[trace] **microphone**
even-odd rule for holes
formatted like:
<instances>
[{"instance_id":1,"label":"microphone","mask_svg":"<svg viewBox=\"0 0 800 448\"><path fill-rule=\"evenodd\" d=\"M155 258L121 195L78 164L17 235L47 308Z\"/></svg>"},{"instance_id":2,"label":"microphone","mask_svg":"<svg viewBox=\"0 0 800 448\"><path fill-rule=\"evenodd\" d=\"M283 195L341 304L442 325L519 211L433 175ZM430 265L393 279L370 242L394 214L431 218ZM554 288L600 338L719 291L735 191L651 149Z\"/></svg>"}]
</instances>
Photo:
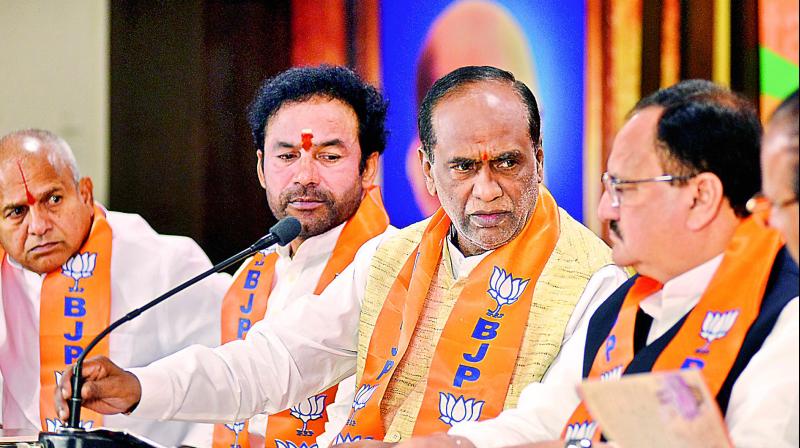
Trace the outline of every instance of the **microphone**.
<instances>
[{"instance_id":1,"label":"microphone","mask_svg":"<svg viewBox=\"0 0 800 448\"><path fill-rule=\"evenodd\" d=\"M269 229L269 233L244 250L217 264L208 270L190 279L158 297L143 306L132 311L110 325L93 339L78 358L73 368L73 376L71 380L72 388L72 395L69 401L70 416L68 424L64 429L69 432L83 431L79 425L82 399L80 393L83 382L81 372L84 359L89 352L108 334L123 324L135 318L144 312L192 285L214 273L219 272L230 266L259 251L267 248L275 244L285 246L297 237L301 230L301 224L296 218L288 216L277 223Z\"/></svg>"}]
</instances>

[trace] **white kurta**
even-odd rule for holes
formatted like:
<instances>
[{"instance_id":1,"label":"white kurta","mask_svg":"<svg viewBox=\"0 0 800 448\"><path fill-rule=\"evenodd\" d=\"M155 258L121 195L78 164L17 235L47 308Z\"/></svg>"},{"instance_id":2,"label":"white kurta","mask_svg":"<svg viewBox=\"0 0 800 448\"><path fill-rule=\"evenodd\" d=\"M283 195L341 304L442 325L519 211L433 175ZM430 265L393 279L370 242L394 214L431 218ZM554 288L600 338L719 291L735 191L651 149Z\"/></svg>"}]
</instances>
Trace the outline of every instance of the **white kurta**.
<instances>
[{"instance_id":1,"label":"white kurta","mask_svg":"<svg viewBox=\"0 0 800 448\"><path fill-rule=\"evenodd\" d=\"M345 224L344 223L320 235L305 240L294 254L290 255L289 246L277 247L278 258L275 265L273 290L272 288L264 320L281 319L285 310L293 304L295 298L313 293L324 270L331 257L336 244ZM355 377L354 374L340 383L335 400L327 409L329 421L325 424L326 428L341 428L348 417L355 390ZM264 436L268 422L265 415L261 414L250 419L249 431Z\"/></svg>"},{"instance_id":2,"label":"white kurta","mask_svg":"<svg viewBox=\"0 0 800 448\"><path fill-rule=\"evenodd\" d=\"M734 384L725 418L732 440L737 447L798 447L798 382L800 377L798 357L798 299L794 298L784 309L770 334ZM581 381L586 337L589 319L581 322L572 339L565 344L541 383L530 384L523 391L516 409L505 411L495 419L482 422L460 424L450 430L450 434L467 437L479 448L510 446L533 442L558 439L565 424L579 403L576 386ZM667 282L662 290L642 301L639 308L653 318L647 341L648 345L664 334L695 306L711 280L722 259L721 255ZM591 313L597 309L598 303L592 306Z\"/></svg>"},{"instance_id":3,"label":"white kurta","mask_svg":"<svg viewBox=\"0 0 800 448\"><path fill-rule=\"evenodd\" d=\"M107 218L112 230L111 293L111 321L115 320L193 276L211 267L211 263L198 245L187 237L158 235L139 215L108 212ZM2 423L5 428L40 429L39 394L39 361L40 293L44 276L26 270L9 258L2 268L0 320L0 371L3 377L2 402ZM220 339L219 311L223 295L232 282L229 275L217 275L206 279L121 327L110 335L109 356L123 367L142 366L194 343L217 346ZM209 446L212 426L174 422L153 422L117 415L106 417L104 426L125 429L166 445L185 443L201 446Z\"/></svg>"},{"instance_id":4,"label":"white kurta","mask_svg":"<svg viewBox=\"0 0 800 448\"><path fill-rule=\"evenodd\" d=\"M391 229L363 245L352 264L328 286L321 296L310 295L296 298L293 305L285 309L280 318L258 322L252 327L244 341L235 341L214 349L195 346L143 368L130 370L138 377L142 387L142 398L133 415L149 418L206 421L229 421L232 415L237 420L262 412L276 412L320 391L355 373L359 319L370 262L381 240L397 230ZM590 306L604 299L626 279L624 271L609 265L593 276L581 297L565 332L565 341L569 339ZM451 245L451 260L455 269L471 270L475 263L457 261L465 258Z\"/></svg>"}]
</instances>

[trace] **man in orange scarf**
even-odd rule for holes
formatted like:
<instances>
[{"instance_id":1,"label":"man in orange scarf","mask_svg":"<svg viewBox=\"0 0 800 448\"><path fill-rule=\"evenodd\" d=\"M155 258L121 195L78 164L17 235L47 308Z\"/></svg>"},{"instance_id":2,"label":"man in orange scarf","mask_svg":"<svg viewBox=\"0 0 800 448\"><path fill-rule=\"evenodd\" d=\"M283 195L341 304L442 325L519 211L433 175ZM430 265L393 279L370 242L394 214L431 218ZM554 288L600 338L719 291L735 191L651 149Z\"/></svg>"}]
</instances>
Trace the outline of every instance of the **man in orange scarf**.
<instances>
[{"instance_id":1,"label":"man in orange scarf","mask_svg":"<svg viewBox=\"0 0 800 448\"><path fill-rule=\"evenodd\" d=\"M51 132L33 129L15 132L0 138L0 245L0 384L1 423L6 429L54 430L60 423L52 408L53 392L60 372L75 361L89 341L112 322L183 281L211 267L210 261L196 243L189 238L157 234L140 216L106 210L94 201L92 179L81 175L68 143ZM98 346L94 353L113 356L122 366L140 366L192 344L218 345L218 312L222 295L230 284L229 276L215 276L175 297L156 313L148 313L121 328ZM210 432L209 426L178 423L161 424L133 419L126 416L102 416L86 413L81 421L84 427L104 426L125 429L167 445L204 443Z\"/></svg>"},{"instance_id":2,"label":"man in orange scarf","mask_svg":"<svg viewBox=\"0 0 800 448\"><path fill-rule=\"evenodd\" d=\"M379 92L345 67L321 67L292 68L263 82L250 109L249 119L257 149L257 176L266 192L269 207L276 218L295 216L302 224L301 234L289 246L258 255L245 263L224 300L222 312L222 343L244 338L253 324L260 320L278 319L297 297L312 293L319 294L350 263L363 243L385 231L389 224L388 216L383 208L379 188L373 184L377 173L378 158L385 148L386 138L384 127L386 103ZM350 377L338 386L302 399L288 410L269 417L217 425L214 432L214 447L227 448L237 444L245 448L249 447L248 432L265 436L267 447L313 445L326 426L329 418L336 428L344 424L355 387L354 378ZM334 400L341 403L338 420Z\"/></svg>"},{"instance_id":3,"label":"man in orange scarf","mask_svg":"<svg viewBox=\"0 0 800 448\"><path fill-rule=\"evenodd\" d=\"M369 439L394 441L444 430L462 421L491 418L508 406L514 406L524 385L541 378L589 307L604 298L626 278L620 269L610 265L610 251L601 240L559 208L543 184L543 153L538 106L530 90L510 73L491 67L463 67L438 80L426 97L418 119L423 144L418 157L430 192L438 196L443 207L429 219L400 230L390 230L363 245L351 265L318 296L301 297L277 319L255 324L244 341L235 341L213 350L196 348L164 359L144 369L125 372L103 359L84 368L94 391L85 404L101 412L132 411L133 415L152 418L213 420L282 409L356 372L360 382L346 423L336 438L337 442Z\"/></svg>"},{"instance_id":4,"label":"man in orange scarf","mask_svg":"<svg viewBox=\"0 0 800 448\"><path fill-rule=\"evenodd\" d=\"M506 411L494 420L457 426L446 435L412 441L408 446L502 447L561 438L574 447L598 446L602 431L580 402L574 386L584 377L611 380L632 373L690 368L700 369L725 418L734 446L798 446L798 272L777 232L765 227L761 216L752 217L744 206L760 185L759 156L760 125L752 105L728 91L707 81L687 81L642 99L616 138L604 178L605 190L599 206L600 217L609 223L615 262L635 268L639 273L604 302L566 344L544 383L528 385L517 409ZM565 441L532 444L536 447L564 447Z\"/></svg>"}]
</instances>

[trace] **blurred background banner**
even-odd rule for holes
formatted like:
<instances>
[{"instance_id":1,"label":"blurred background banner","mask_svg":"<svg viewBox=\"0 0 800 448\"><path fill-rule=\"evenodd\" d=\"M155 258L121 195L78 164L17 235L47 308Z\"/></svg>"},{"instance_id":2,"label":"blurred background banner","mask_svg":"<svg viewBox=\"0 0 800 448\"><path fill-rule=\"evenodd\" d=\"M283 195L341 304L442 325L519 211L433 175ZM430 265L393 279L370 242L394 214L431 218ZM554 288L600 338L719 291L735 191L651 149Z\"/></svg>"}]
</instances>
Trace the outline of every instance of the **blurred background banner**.
<instances>
[{"instance_id":1,"label":"blurred background banner","mask_svg":"<svg viewBox=\"0 0 800 448\"><path fill-rule=\"evenodd\" d=\"M760 98L762 120L766 121L771 113L787 95L797 88L799 72L798 67L798 6L798 0L772 0L759 3L759 32Z\"/></svg>"},{"instance_id":2,"label":"blurred background banner","mask_svg":"<svg viewBox=\"0 0 800 448\"><path fill-rule=\"evenodd\" d=\"M578 219L582 219L584 103L584 83L586 14L584 2L580 0L507 0L493 1L477 0L455 1L408 0L400 2L383 2L381 10L381 51L383 88L390 102L388 127L391 131L390 144L384 157L383 172L385 202L394 225L404 226L428 216L438 208L438 200L426 192L417 153L419 142L417 134L416 113L424 95L436 79L461 66L468 65L491 65L510 71L529 86L537 98L542 116L546 182L561 206Z\"/></svg>"},{"instance_id":3,"label":"blurred background banner","mask_svg":"<svg viewBox=\"0 0 800 448\"><path fill-rule=\"evenodd\" d=\"M274 222L255 173L256 149L244 114L261 81L291 66L325 63L347 65L384 91L390 101L389 146L383 160L383 183L387 206L395 226L402 226L429 214L437 205L418 188L416 113L423 94L438 77L463 64L490 64L509 70L531 87L542 107L546 182L562 206L598 233L604 232L594 212L601 192L600 177L615 134L638 98L683 79L706 78L730 87L754 101L765 120L780 100L798 86L798 0L251 0L247 1L197 0L165 1L139 0L0 0L0 135L22 128L41 127L63 135L72 145L84 174L93 177L98 198L115 210L142 214L159 232L186 235L196 239L215 262L253 242Z\"/></svg>"}]
</instances>

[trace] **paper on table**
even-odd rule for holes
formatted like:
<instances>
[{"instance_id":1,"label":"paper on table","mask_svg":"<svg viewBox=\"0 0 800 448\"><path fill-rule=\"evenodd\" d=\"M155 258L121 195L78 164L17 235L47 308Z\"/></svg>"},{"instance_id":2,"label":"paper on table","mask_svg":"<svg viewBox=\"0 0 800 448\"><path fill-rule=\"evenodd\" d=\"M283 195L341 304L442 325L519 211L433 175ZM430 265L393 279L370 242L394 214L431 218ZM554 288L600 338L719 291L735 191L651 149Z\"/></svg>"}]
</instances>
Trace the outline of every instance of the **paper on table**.
<instances>
[{"instance_id":1,"label":"paper on table","mask_svg":"<svg viewBox=\"0 0 800 448\"><path fill-rule=\"evenodd\" d=\"M695 370L674 371L626 375L619 379L610 381L594 380L584 381L578 388L592 416L599 424L605 436L622 448L644 447L659 448L732 448L717 402L712 398L699 371Z\"/></svg>"}]
</instances>

